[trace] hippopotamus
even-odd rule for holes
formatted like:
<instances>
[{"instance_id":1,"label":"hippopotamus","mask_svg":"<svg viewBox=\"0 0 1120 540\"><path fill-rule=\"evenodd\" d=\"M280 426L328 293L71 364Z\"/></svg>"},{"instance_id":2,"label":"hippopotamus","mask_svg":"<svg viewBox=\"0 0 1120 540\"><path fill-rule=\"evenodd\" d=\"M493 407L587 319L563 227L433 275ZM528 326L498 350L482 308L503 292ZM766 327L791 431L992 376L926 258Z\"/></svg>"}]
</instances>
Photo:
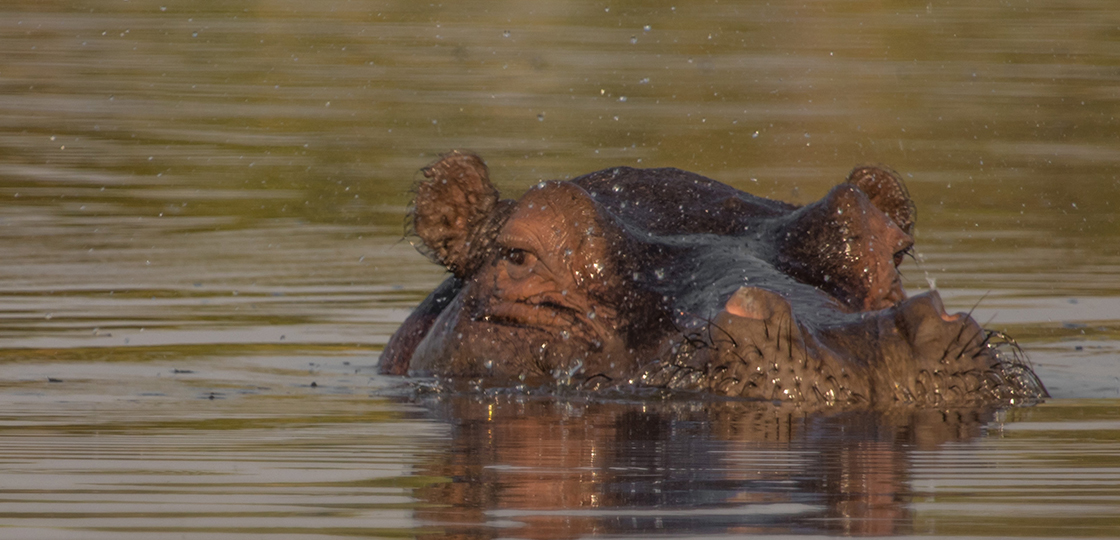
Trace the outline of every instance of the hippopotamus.
<instances>
[{"instance_id":1,"label":"hippopotamus","mask_svg":"<svg viewBox=\"0 0 1120 540\"><path fill-rule=\"evenodd\" d=\"M567 180L541 181L517 200L501 199L480 156L455 150L425 168L408 215L418 249L452 273L410 315L385 346L379 361L381 373L467 380L486 386L560 385L588 389L648 387L749 399L790 401L823 406L955 405L1034 402L1048 395L1015 343L998 332L985 330L968 313L947 313L936 290L908 297L898 267L912 250L916 207L899 175L883 166L859 166L818 201L802 206L755 196L703 176L674 168L641 169L618 166Z\"/></svg>"}]
</instances>

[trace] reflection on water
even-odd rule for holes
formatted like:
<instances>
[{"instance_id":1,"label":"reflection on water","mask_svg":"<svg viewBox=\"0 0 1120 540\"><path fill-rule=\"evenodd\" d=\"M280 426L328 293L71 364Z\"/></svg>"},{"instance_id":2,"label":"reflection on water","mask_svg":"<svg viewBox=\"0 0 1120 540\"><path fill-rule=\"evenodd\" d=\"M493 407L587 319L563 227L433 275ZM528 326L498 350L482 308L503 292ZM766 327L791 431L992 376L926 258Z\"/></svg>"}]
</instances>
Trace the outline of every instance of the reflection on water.
<instances>
[{"instance_id":1,"label":"reflection on water","mask_svg":"<svg viewBox=\"0 0 1120 540\"><path fill-rule=\"evenodd\" d=\"M453 426L450 452L421 469L424 475L449 477L453 481L418 489L418 498L435 504L416 513L419 518L474 537L484 528L499 529L507 522L524 528L528 537L567 538L593 534L689 532L695 534L790 532L869 535L909 534L913 528L908 481L911 449L935 449L940 442L976 436L993 415L977 411L929 411L894 414L847 413L831 417L813 416L767 403L659 402L635 404L487 399L465 397L439 403L437 416Z\"/></svg>"},{"instance_id":2,"label":"reflection on water","mask_svg":"<svg viewBox=\"0 0 1120 540\"><path fill-rule=\"evenodd\" d=\"M384 397L386 388L371 378L374 368L346 355L321 359L310 369L307 357L263 356L253 360L224 358L196 363L194 373L141 373L125 388L111 383L121 372L89 376L84 383L44 383L5 393L0 421L0 524L8 538L200 538L232 535L497 538L573 538L600 535L662 535L717 536L741 534L1043 536L1111 537L1120 523L1115 501L1120 495L1120 416L1113 402L1068 401L1015 411L938 411L809 415L771 404L629 397L613 400L515 395L422 396L406 399ZM227 370L253 374L254 381L231 384Z\"/></svg>"},{"instance_id":3,"label":"reflection on water","mask_svg":"<svg viewBox=\"0 0 1120 540\"><path fill-rule=\"evenodd\" d=\"M771 533L882 535L930 534L1066 535L1075 522L1085 536L1095 536L1120 524L1114 505L1120 471L1116 447L1118 414L1092 405L994 413L990 411L902 411L886 414L849 413L818 417L766 404L674 402L612 403L465 397L435 403L436 418L452 425L450 447L419 468L422 475L448 477L450 481L417 489L418 499L431 504L416 510L417 518L439 526L439 534L457 533L464 537L570 538L606 534L748 534ZM1094 458L1081 458L1092 444L1077 434L1100 429L1109 434L1110 448ZM1049 422L1060 422L1072 435L1065 442L1041 441L1030 434L1049 429ZM1014 515L1026 507L1034 516L1029 533ZM1078 509L1068 516L1059 508L1037 508L1043 500ZM1080 480L1059 484L1057 475L1070 475ZM1000 504L1018 508L1002 515ZM1068 413L1093 417L1076 421ZM961 503L972 498L979 507Z\"/></svg>"},{"instance_id":4,"label":"reflection on water","mask_svg":"<svg viewBox=\"0 0 1120 540\"><path fill-rule=\"evenodd\" d=\"M1110 0L988 3L957 1L885 6L872 2L605 3L584 1L420 3L370 0L189 2L82 0L8 0L0 8L0 528L0 537L116 538L265 536L354 536L575 537L770 533L1004 536L1110 536L1116 528L1120 317L1117 186L1116 8ZM857 163L885 163L902 172L918 205L918 255L904 268L911 291L936 283L947 303L1019 338L1057 399L1037 408L1002 412L807 415L766 404L714 403L684 399L482 396L403 398L373 367L391 331L443 276L401 240L403 216L417 169L450 148L469 148L487 157L497 186L512 196L534 183L616 165L673 166L697 171L753 193L798 202L815 200Z\"/></svg>"}]
</instances>

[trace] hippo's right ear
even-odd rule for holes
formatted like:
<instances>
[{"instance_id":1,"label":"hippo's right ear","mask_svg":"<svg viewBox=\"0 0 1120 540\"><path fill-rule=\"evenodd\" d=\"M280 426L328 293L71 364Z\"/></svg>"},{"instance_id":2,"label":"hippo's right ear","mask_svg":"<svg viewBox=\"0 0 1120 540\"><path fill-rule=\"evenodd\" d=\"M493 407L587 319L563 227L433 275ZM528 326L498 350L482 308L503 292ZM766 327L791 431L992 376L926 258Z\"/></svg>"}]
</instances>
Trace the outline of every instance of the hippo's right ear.
<instances>
[{"instance_id":1,"label":"hippo's right ear","mask_svg":"<svg viewBox=\"0 0 1120 540\"><path fill-rule=\"evenodd\" d=\"M421 171L427 179L416 186L416 195L409 213L412 230L424 243L416 248L445 267L462 280L486 260L498 231L512 210L513 201L499 199L499 193L489 181L487 168L481 158L471 153L452 151Z\"/></svg>"},{"instance_id":2,"label":"hippo's right ear","mask_svg":"<svg viewBox=\"0 0 1120 540\"><path fill-rule=\"evenodd\" d=\"M916 212L915 206L904 184L898 174L887 168L875 166L862 166L854 169L848 176L846 182L857 187L868 197L872 204L887 215L905 233L912 236Z\"/></svg>"}]
</instances>

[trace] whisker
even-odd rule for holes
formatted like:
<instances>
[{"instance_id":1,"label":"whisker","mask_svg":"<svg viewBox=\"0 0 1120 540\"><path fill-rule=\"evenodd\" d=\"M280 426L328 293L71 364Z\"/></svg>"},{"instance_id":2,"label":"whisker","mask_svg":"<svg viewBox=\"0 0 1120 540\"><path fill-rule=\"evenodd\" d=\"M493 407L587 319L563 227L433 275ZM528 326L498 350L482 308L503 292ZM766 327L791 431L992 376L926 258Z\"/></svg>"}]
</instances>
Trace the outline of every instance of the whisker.
<instances>
[{"instance_id":1,"label":"whisker","mask_svg":"<svg viewBox=\"0 0 1120 540\"><path fill-rule=\"evenodd\" d=\"M984 328L979 328L979 330L966 341L971 342L982 333L984 332ZM966 347L962 345L960 353L956 356L955 360L959 360L966 350Z\"/></svg>"},{"instance_id":2,"label":"whisker","mask_svg":"<svg viewBox=\"0 0 1120 540\"><path fill-rule=\"evenodd\" d=\"M991 292L991 290L988 290L982 295L967 313L970 318L974 311L980 304Z\"/></svg>"},{"instance_id":3,"label":"whisker","mask_svg":"<svg viewBox=\"0 0 1120 540\"><path fill-rule=\"evenodd\" d=\"M708 336L711 343L714 344L715 340L711 333L711 329L714 327L726 335L728 340L730 340L733 347L738 347L737 341L731 333L727 330L718 325L711 319L706 319L708 331Z\"/></svg>"},{"instance_id":4,"label":"whisker","mask_svg":"<svg viewBox=\"0 0 1120 540\"><path fill-rule=\"evenodd\" d=\"M957 335L946 348L939 362L944 362L951 350L953 344L959 343L966 325L962 325ZM987 296L991 291L989 290L982 295L967 313L967 314L970 319L974 311ZM964 353L965 350L962 346L962 351L957 355L955 359L959 359ZM970 341L975 338L975 336L969 340Z\"/></svg>"},{"instance_id":5,"label":"whisker","mask_svg":"<svg viewBox=\"0 0 1120 540\"><path fill-rule=\"evenodd\" d=\"M950 341L945 350L942 356L939 361L940 363L944 363L948 355L953 344L959 343L961 337L966 326L962 324L960 329L954 339Z\"/></svg>"},{"instance_id":6,"label":"whisker","mask_svg":"<svg viewBox=\"0 0 1120 540\"><path fill-rule=\"evenodd\" d=\"M792 316L787 318L787 350L790 360L794 359L793 358L793 351L792 342L793 326L794 324Z\"/></svg>"}]
</instances>

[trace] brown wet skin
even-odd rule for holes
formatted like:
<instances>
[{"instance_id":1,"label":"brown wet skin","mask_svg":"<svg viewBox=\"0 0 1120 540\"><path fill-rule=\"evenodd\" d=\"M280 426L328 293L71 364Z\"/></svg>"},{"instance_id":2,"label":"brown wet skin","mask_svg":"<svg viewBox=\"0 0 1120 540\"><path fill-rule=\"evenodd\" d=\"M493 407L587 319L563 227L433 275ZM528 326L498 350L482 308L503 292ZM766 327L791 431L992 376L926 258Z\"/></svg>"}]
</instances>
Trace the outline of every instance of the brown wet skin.
<instances>
[{"instance_id":1,"label":"brown wet skin","mask_svg":"<svg viewBox=\"0 0 1120 540\"><path fill-rule=\"evenodd\" d=\"M795 401L813 405L969 404L1034 402L1047 395L1041 383L1004 337L984 330L967 314L947 315L936 291L907 299L897 267L913 245L914 205L897 174L879 167L859 167L819 201L802 207L750 195L713 180L681 170L614 168L563 181L541 182L517 201L501 200L480 157L453 151L425 169L409 218L424 252L453 272L402 325L381 354L382 373L463 378L494 385L563 383L588 388L640 385L706 392L742 398Z\"/></svg>"}]
</instances>

